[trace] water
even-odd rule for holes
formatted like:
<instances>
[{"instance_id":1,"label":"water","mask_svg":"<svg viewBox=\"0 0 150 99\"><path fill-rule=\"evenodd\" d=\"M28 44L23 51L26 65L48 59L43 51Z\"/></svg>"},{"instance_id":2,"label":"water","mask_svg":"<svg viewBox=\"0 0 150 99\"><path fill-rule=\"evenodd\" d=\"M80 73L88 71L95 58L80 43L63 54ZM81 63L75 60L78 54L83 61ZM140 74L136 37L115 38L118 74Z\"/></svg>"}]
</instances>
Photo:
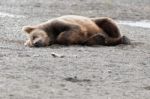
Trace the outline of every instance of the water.
<instances>
[{"instance_id":1,"label":"water","mask_svg":"<svg viewBox=\"0 0 150 99\"><path fill-rule=\"evenodd\" d=\"M135 27L148 28L150 28L150 20L146 20L136 21L125 21L121 20L116 22L118 22L118 24L130 26ZM11 13L0 12L0 17L4 17L17 18L23 18L26 16L21 15L9 14Z\"/></svg>"},{"instance_id":2,"label":"water","mask_svg":"<svg viewBox=\"0 0 150 99\"><path fill-rule=\"evenodd\" d=\"M0 12L0 17L4 17L17 18L24 18L26 16L21 15L9 14L11 13Z\"/></svg>"},{"instance_id":3,"label":"water","mask_svg":"<svg viewBox=\"0 0 150 99\"><path fill-rule=\"evenodd\" d=\"M150 28L150 20L142 20L140 21L118 21L117 20L118 24L130 26L135 27L148 28Z\"/></svg>"}]
</instances>

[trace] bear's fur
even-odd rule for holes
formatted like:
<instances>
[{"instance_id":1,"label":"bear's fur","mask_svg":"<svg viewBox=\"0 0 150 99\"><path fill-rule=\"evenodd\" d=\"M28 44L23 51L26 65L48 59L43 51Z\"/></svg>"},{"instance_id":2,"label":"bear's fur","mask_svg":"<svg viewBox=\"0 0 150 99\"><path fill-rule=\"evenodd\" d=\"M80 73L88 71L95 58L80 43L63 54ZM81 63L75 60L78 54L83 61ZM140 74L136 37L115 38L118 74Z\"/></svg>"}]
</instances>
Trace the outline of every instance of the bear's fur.
<instances>
[{"instance_id":1,"label":"bear's fur","mask_svg":"<svg viewBox=\"0 0 150 99\"><path fill-rule=\"evenodd\" d=\"M121 36L120 32L115 22L111 19L106 17L94 18L89 18L81 16L69 15L65 15L67 16L64 16L52 19L48 21L37 25L31 26L25 26L23 27L23 31L27 32L29 35L29 40L26 41L25 45L29 46L30 47L40 47L47 46L53 44L57 44L70 45L74 44L89 45L106 45L108 46L122 44L129 44L130 42L130 40L125 36Z\"/></svg>"}]
</instances>

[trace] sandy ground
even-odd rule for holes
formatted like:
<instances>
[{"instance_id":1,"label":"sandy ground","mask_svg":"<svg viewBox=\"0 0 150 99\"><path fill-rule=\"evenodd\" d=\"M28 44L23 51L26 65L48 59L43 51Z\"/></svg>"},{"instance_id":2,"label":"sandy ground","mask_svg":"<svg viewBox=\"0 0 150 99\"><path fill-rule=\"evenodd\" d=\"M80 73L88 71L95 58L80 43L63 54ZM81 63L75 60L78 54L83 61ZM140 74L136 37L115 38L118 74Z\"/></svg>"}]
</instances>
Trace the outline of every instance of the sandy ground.
<instances>
[{"instance_id":1,"label":"sandy ground","mask_svg":"<svg viewBox=\"0 0 150 99\"><path fill-rule=\"evenodd\" d=\"M22 26L30 24L36 24L47 20L53 17L69 14L83 15L88 17L105 16L111 17L117 20L150 20L150 0L0 0L0 12L13 14L14 15L18 15L18 18L11 15L6 15L6 17L0 17L0 99L149 99L150 95L150 29L146 28L135 27L131 27L123 25L119 25L120 28L123 34L127 36L132 40L132 44L127 46L122 45L110 47L98 46L89 47L87 46L73 46L65 47L67 46L54 45L49 47L43 48L28 48L23 45L24 41L27 39L25 33L22 33L21 30ZM57 54L56 57L52 53Z\"/></svg>"}]
</instances>

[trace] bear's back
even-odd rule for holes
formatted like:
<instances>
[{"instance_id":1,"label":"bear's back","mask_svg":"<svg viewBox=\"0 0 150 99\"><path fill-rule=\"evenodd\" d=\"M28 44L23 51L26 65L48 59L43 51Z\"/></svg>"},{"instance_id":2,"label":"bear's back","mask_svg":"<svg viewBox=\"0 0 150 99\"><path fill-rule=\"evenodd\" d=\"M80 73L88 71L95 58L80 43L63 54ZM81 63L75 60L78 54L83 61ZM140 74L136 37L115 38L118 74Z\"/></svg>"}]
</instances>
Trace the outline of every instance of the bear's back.
<instances>
[{"instance_id":1,"label":"bear's back","mask_svg":"<svg viewBox=\"0 0 150 99\"><path fill-rule=\"evenodd\" d=\"M59 17L55 20L58 20L66 23L80 26L81 30L85 32L92 33L96 33L103 32L101 28L100 28L89 18L81 16L71 15L67 15L65 16Z\"/></svg>"}]
</instances>

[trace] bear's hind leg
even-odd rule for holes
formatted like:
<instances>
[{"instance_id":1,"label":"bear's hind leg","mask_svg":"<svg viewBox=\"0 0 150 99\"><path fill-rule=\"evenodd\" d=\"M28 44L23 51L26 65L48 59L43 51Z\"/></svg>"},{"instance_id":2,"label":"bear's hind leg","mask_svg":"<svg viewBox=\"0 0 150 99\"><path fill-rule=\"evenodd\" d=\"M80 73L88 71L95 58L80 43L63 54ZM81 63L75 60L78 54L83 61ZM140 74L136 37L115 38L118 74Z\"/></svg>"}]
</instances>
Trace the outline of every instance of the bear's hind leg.
<instances>
[{"instance_id":1,"label":"bear's hind leg","mask_svg":"<svg viewBox=\"0 0 150 99\"><path fill-rule=\"evenodd\" d=\"M98 28L102 28L102 29L107 36L106 39L105 45L112 46L110 45L114 46L112 45L125 44L130 44L131 43L130 40L131 39L129 39L125 36L121 36L120 31L117 25L111 18L103 17L101 18L92 18L92 19L96 24L96 25L100 27Z\"/></svg>"},{"instance_id":2,"label":"bear's hind leg","mask_svg":"<svg viewBox=\"0 0 150 99\"><path fill-rule=\"evenodd\" d=\"M103 18L94 18L92 19L99 27L103 29L103 30L108 36L113 38L117 38L121 36L120 33L119 29L116 24L112 19L105 17L101 17Z\"/></svg>"}]
</instances>

